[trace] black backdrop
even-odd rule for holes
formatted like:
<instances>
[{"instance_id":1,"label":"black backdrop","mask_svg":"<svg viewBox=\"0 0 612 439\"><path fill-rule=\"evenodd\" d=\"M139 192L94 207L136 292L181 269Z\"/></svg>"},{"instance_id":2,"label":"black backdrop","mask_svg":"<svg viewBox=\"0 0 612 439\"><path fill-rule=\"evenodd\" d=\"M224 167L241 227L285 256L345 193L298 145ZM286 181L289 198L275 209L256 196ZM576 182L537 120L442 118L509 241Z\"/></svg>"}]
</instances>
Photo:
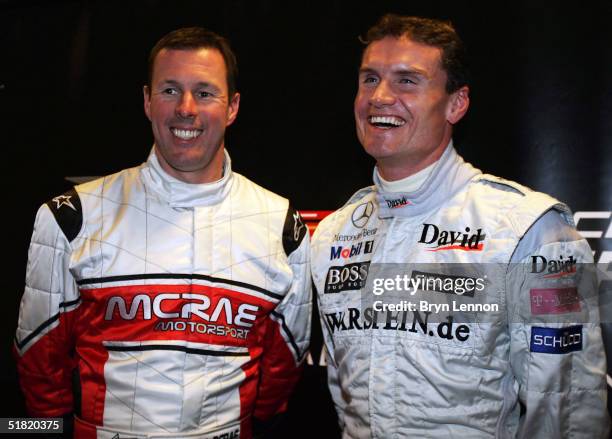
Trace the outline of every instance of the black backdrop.
<instances>
[{"instance_id":1,"label":"black backdrop","mask_svg":"<svg viewBox=\"0 0 612 439\"><path fill-rule=\"evenodd\" d=\"M612 2L573 3L516 1L504 4L451 1L304 2L244 1L13 1L0 0L0 152L3 156L4 277L0 386L3 390L0 418L24 414L10 350L22 288L28 243L37 205L71 186L64 177L108 174L144 161L153 139L142 109L142 92L148 52L157 39L174 28L191 25L206 26L229 37L239 58L241 106L237 122L228 130L227 143L235 169L266 187L290 198L297 209L336 209L355 189L370 184L373 161L363 152L355 137L352 111L360 49L357 37L385 11L451 19L468 45L473 73L471 109L454 137L460 153L482 169L552 194L582 213L578 228L587 232L597 260L610 263L612 248L612 104ZM290 437L335 437L328 429L335 424L321 367L309 366L291 405L290 417L283 432ZM319 362L320 343L312 348L314 364Z\"/></svg>"}]
</instances>

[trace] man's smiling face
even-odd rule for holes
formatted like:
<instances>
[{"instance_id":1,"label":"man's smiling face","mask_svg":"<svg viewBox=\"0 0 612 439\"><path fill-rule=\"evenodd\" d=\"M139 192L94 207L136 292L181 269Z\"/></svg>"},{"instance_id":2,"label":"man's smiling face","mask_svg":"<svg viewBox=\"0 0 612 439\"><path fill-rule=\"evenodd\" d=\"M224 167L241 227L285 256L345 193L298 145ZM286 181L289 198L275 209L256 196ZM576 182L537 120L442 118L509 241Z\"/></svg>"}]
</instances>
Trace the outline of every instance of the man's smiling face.
<instances>
[{"instance_id":1,"label":"man's smiling face","mask_svg":"<svg viewBox=\"0 0 612 439\"><path fill-rule=\"evenodd\" d=\"M467 107L460 114L456 114L456 95L463 93L463 98L467 100L467 86L449 95L446 90L447 75L441 65L441 50L435 47L417 43L405 37L387 37L369 44L364 53L359 73L359 87L354 106L357 134L367 153L376 159L382 176L395 180L393 172L385 174L385 169L404 169L406 176L419 171L438 159L450 140L453 125L463 116Z\"/></svg>"},{"instance_id":2,"label":"man's smiling face","mask_svg":"<svg viewBox=\"0 0 612 439\"><path fill-rule=\"evenodd\" d=\"M234 121L238 111L239 95L228 96L228 87L226 77L226 65L220 52L212 47L190 50L173 50L163 49L156 55L150 89L146 86L144 92L145 99L144 104L146 116L150 119L155 140L157 157L165 171L178 179L193 183L202 183L216 180L221 177L223 158L224 136L226 127Z\"/></svg>"}]
</instances>

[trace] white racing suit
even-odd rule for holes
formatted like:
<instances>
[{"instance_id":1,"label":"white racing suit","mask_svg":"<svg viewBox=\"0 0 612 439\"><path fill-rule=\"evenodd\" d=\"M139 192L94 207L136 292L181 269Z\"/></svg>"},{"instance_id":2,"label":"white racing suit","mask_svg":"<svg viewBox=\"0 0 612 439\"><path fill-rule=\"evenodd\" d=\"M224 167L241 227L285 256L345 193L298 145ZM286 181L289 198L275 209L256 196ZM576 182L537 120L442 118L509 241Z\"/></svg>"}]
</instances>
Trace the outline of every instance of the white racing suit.
<instances>
[{"instance_id":1,"label":"white racing suit","mask_svg":"<svg viewBox=\"0 0 612 439\"><path fill-rule=\"evenodd\" d=\"M413 193L382 193L375 175L375 185L358 191L343 207L322 221L313 236L312 268L328 357L328 379L344 438L606 438L609 422L606 409L605 360L600 328L596 289L586 290L579 284L576 268L593 260L588 244L576 231L568 208L550 197L506 180L483 174L463 160L450 145L420 189ZM454 277L435 273L437 267L484 267L493 271L503 268L501 276L481 279L485 288L462 298L498 307L466 314L449 307L433 312L414 299L426 297L432 299L458 297L460 293L433 287L417 291L394 281L393 275L402 271L387 270L388 277L378 279L374 267L417 267L419 263L428 264L429 275L446 281ZM383 301L392 289L413 304L406 309L374 306L370 298Z\"/></svg>"},{"instance_id":2,"label":"white racing suit","mask_svg":"<svg viewBox=\"0 0 612 439\"><path fill-rule=\"evenodd\" d=\"M153 151L145 164L81 185L39 208L29 251L26 283L15 342L20 380L31 416L56 417L76 410L75 436L79 438L148 437L181 438L251 438L251 417L266 421L285 409L309 343L311 306L308 233L297 212L290 207L287 200L264 189L231 170L230 159L226 152L223 179L210 184L186 184L165 174ZM73 397L72 370L78 371L78 397Z\"/></svg>"}]
</instances>

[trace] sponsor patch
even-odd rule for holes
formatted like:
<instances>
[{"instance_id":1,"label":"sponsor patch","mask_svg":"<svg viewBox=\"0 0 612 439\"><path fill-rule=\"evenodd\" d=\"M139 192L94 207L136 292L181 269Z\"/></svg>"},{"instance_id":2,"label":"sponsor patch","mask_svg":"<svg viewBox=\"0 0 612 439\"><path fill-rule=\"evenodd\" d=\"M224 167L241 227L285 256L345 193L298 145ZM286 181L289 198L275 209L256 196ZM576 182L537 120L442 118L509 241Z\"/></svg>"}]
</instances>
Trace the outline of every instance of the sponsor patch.
<instances>
[{"instance_id":1,"label":"sponsor patch","mask_svg":"<svg viewBox=\"0 0 612 439\"><path fill-rule=\"evenodd\" d=\"M82 228L83 220L82 205L78 194L74 188L62 195L56 197L46 203L69 242L76 238Z\"/></svg>"},{"instance_id":2,"label":"sponsor patch","mask_svg":"<svg viewBox=\"0 0 612 439\"><path fill-rule=\"evenodd\" d=\"M394 199L388 200L390 199L385 199L387 206L391 209L401 208L405 206L412 205L413 203L405 198L403 195L402 197L398 199Z\"/></svg>"},{"instance_id":3,"label":"sponsor patch","mask_svg":"<svg viewBox=\"0 0 612 439\"><path fill-rule=\"evenodd\" d=\"M372 253L374 241L370 240L371 241L360 242L349 247L349 246L344 247L342 246L332 246L330 250L330 260L338 259L342 258L344 259L348 259L352 257L360 255L361 253L366 254Z\"/></svg>"},{"instance_id":4,"label":"sponsor patch","mask_svg":"<svg viewBox=\"0 0 612 439\"><path fill-rule=\"evenodd\" d=\"M556 288L530 289L531 309L532 315L542 315L561 314L581 311L580 297L575 286L565 288Z\"/></svg>"},{"instance_id":5,"label":"sponsor patch","mask_svg":"<svg viewBox=\"0 0 612 439\"><path fill-rule=\"evenodd\" d=\"M475 234L470 227L465 227L464 231L442 230L435 224L424 223L421 236L418 242L423 244L430 245L426 250L435 252L453 250L470 251L482 251L484 247L484 241L486 236L481 228L477 229Z\"/></svg>"},{"instance_id":6,"label":"sponsor patch","mask_svg":"<svg viewBox=\"0 0 612 439\"><path fill-rule=\"evenodd\" d=\"M392 331L416 334L420 337L429 337L433 339L456 340L462 343L466 342L470 337L470 327L465 324L456 324L454 315L449 315L435 325L429 321L432 313L428 311L421 313L417 311L377 311L372 307L368 307L362 310L358 308L350 308L342 311L324 314L327 325L331 332L359 330L363 331L383 329Z\"/></svg>"},{"instance_id":7,"label":"sponsor patch","mask_svg":"<svg viewBox=\"0 0 612 439\"><path fill-rule=\"evenodd\" d=\"M357 241L363 238L375 235L377 232L377 228L370 229L364 228L359 233L350 235L351 234L335 234L332 241L340 242Z\"/></svg>"},{"instance_id":8,"label":"sponsor patch","mask_svg":"<svg viewBox=\"0 0 612 439\"><path fill-rule=\"evenodd\" d=\"M357 206L354 210L351 216L351 220L353 224L356 228L364 228L368 222L373 213L374 209L374 205L372 201L368 201Z\"/></svg>"},{"instance_id":9,"label":"sponsor patch","mask_svg":"<svg viewBox=\"0 0 612 439\"><path fill-rule=\"evenodd\" d=\"M566 354L575 351L582 351L582 325L575 326L560 328L555 328L539 327L535 326L531 328L531 336L530 351L536 353L559 354Z\"/></svg>"},{"instance_id":10,"label":"sponsor patch","mask_svg":"<svg viewBox=\"0 0 612 439\"><path fill-rule=\"evenodd\" d=\"M337 293L348 290L358 290L364 287L367 278L370 261L355 263L342 266L333 266L329 268L326 278L324 290L324 294Z\"/></svg>"},{"instance_id":11,"label":"sponsor patch","mask_svg":"<svg viewBox=\"0 0 612 439\"><path fill-rule=\"evenodd\" d=\"M289 206L283 228L283 246L286 254L289 255L297 249L301 243L308 230L299 213L291 207Z\"/></svg>"},{"instance_id":12,"label":"sponsor patch","mask_svg":"<svg viewBox=\"0 0 612 439\"><path fill-rule=\"evenodd\" d=\"M560 254L559 259L548 259L540 255L531 256L532 261L531 266L531 272L535 274L544 274L543 278L557 278L574 274L576 271L576 264L577 262L573 255L566 257Z\"/></svg>"}]
</instances>

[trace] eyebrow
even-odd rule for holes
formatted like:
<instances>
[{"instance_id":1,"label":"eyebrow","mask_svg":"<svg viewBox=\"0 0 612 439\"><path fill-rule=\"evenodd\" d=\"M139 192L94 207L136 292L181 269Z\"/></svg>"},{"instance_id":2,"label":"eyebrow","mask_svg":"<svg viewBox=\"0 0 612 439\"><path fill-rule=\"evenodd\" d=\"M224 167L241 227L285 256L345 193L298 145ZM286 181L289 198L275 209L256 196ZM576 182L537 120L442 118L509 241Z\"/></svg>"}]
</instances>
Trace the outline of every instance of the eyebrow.
<instances>
[{"instance_id":1,"label":"eyebrow","mask_svg":"<svg viewBox=\"0 0 612 439\"><path fill-rule=\"evenodd\" d=\"M414 75L421 76L426 78L430 77L429 76L426 71L417 68L414 68L410 69L402 69L394 71L393 73L399 75Z\"/></svg>"},{"instance_id":2,"label":"eyebrow","mask_svg":"<svg viewBox=\"0 0 612 439\"><path fill-rule=\"evenodd\" d=\"M375 70L371 68L362 68L360 67L358 72L359 74L370 73L377 73L376 70Z\"/></svg>"},{"instance_id":3,"label":"eyebrow","mask_svg":"<svg viewBox=\"0 0 612 439\"><path fill-rule=\"evenodd\" d=\"M170 79L165 79L167 80L164 80L159 84L164 85L172 85L179 86L181 85L178 81ZM197 82L196 85L199 88L204 88L208 87L215 88L216 90L217 87L210 83L206 82Z\"/></svg>"},{"instance_id":4,"label":"eyebrow","mask_svg":"<svg viewBox=\"0 0 612 439\"><path fill-rule=\"evenodd\" d=\"M414 75L420 76L426 78L430 78L426 71L417 68L403 69L395 70L392 73L395 75L403 76ZM359 74L367 74L371 73L374 74L378 74L377 70L372 68L366 67L359 69Z\"/></svg>"}]
</instances>

